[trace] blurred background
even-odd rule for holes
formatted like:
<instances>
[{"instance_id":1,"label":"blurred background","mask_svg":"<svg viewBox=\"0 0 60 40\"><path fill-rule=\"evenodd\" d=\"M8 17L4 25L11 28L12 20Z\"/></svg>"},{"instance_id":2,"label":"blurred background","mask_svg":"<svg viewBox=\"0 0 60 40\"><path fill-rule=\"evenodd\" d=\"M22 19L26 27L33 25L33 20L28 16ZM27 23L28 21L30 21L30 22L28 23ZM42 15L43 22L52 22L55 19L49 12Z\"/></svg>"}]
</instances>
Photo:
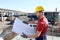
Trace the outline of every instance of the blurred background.
<instances>
[{"instance_id":1,"label":"blurred background","mask_svg":"<svg viewBox=\"0 0 60 40\"><path fill-rule=\"evenodd\" d=\"M60 22L60 4L59 6L60 2L59 0L0 0L0 39L2 36L2 38L6 35L12 32L12 26L13 28L14 21L16 17L23 21L23 23L25 23L29 25L30 25L30 26L35 28L37 24L36 25L37 19L38 19L34 13L34 9L35 7L40 5L44 7L45 11L44 10L44 14L48 20L49 24L47 32L47 39L50 40L60 40L60 25L55 25L55 23ZM11 40L22 40L24 39L20 38L19 34L18 36L15 36L19 38L20 39L14 38ZM28 38L28 40L29 40L29 39Z\"/></svg>"}]
</instances>

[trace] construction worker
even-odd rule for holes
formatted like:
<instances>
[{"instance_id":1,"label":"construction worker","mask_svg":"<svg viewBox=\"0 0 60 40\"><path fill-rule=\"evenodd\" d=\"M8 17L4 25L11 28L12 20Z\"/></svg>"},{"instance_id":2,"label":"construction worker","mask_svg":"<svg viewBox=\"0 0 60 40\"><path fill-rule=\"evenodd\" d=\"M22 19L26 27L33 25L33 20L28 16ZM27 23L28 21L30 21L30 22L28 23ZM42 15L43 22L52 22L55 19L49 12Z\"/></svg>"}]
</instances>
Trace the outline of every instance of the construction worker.
<instances>
[{"instance_id":1,"label":"construction worker","mask_svg":"<svg viewBox=\"0 0 60 40\"><path fill-rule=\"evenodd\" d=\"M46 33L48 26L48 21L46 17L44 15L44 8L41 6L37 6L35 10L35 13L38 18L38 21L36 29L36 33L32 34L34 35L27 36L27 35L23 33L23 35L20 35L24 38L36 38L36 40L47 40L46 37Z\"/></svg>"}]
</instances>

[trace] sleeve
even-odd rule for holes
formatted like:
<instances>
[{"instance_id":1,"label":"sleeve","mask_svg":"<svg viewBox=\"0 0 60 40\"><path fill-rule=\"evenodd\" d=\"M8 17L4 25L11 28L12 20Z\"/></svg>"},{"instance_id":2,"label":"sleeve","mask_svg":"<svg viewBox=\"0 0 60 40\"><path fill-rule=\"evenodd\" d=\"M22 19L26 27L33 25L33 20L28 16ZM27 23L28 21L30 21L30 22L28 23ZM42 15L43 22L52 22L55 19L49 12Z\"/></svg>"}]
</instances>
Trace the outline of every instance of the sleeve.
<instances>
[{"instance_id":1,"label":"sleeve","mask_svg":"<svg viewBox=\"0 0 60 40\"><path fill-rule=\"evenodd\" d=\"M43 30L43 26L44 26L43 22L41 22L37 24L36 31L42 31Z\"/></svg>"}]
</instances>

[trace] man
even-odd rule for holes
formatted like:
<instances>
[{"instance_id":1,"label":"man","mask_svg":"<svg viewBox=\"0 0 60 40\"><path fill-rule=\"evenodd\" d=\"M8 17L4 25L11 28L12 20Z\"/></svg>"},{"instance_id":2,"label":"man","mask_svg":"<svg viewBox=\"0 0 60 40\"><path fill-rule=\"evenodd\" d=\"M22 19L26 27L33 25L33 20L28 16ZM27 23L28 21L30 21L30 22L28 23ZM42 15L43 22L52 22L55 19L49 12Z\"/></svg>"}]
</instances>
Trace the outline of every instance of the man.
<instances>
[{"instance_id":1,"label":"man","mask_svg":"<svg viewBox=\"0 0 60 40\"><path fill-rule=\"evenodd\" d=\"M32 34L34 35L28 36L23 33L23 35L20 35L24 38L36 38L36 40L48 40L46 39L46 35L45 35L48 27L48 23L47 19L44 15L44 8L41 6L37 6L35 10L35 13L38 18L38 21L36 29L36 33Z\"/></svg>"}]
</instances>

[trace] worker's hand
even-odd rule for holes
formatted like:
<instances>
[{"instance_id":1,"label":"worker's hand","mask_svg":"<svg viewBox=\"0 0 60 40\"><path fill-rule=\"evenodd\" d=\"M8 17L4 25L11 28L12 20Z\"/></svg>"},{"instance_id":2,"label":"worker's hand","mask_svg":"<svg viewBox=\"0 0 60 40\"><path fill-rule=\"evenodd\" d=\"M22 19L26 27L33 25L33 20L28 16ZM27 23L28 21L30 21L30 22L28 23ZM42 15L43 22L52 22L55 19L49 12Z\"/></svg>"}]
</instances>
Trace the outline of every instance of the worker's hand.
<instances>
[{"instance_id":1,"label":"worker's hand","mask_svg":"<svg viewBox=\"0 0 60 40\"><path fill-rule=\"evenodd\" d=\"M27 35L23 33L22 34L24 35L20 35L24 38L27 38Z\"/></svg>"}]
</instances>

